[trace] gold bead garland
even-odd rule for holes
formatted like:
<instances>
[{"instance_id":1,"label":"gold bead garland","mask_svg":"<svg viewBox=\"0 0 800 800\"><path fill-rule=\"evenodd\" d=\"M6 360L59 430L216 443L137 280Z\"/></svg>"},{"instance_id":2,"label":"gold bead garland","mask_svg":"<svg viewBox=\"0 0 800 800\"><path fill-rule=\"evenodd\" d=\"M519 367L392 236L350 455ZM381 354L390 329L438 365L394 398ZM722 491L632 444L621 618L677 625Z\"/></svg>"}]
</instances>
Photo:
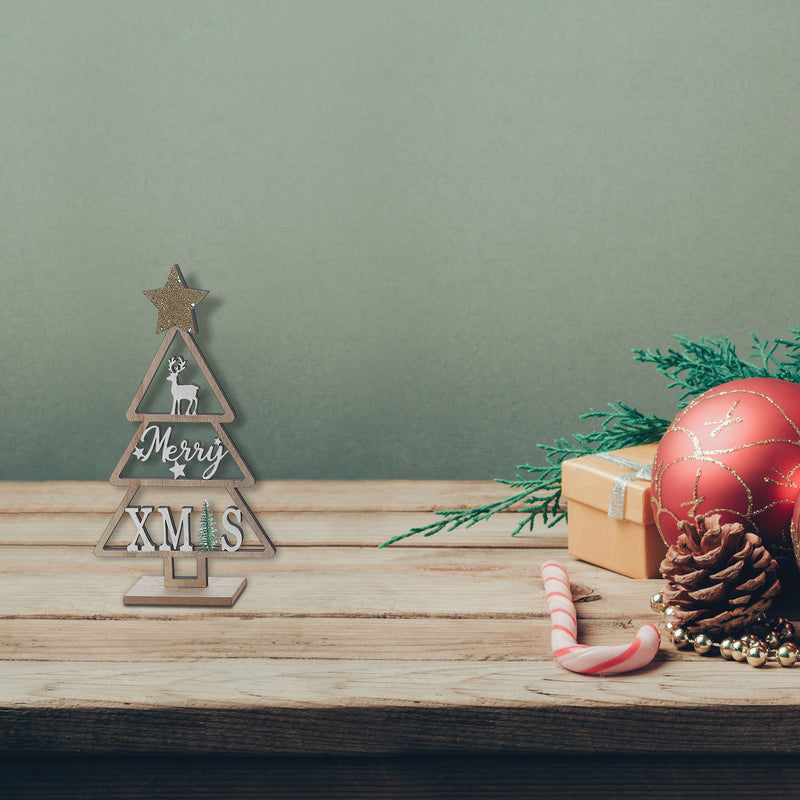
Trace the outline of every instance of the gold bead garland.
<instances>
[{"instance_id":1,"label":"gold bead garland","mask_svg":"<svg viewBox=\"0 0 800 800\"><path fill-rule=\"evenodd\" d=\"M770 622L763 616L754 628L754 632L746 632L737 638L727 637L719 642L714 642L708 634L700 633L693 636L685 629L676 625L672 619L675 612L672 607L667 606L661 593L656 593L649 602L652 610L663 615L665 631L677 649L685 649L692 647L699 655L706 655L717 649L724 659L740 662L747 661L751 666L759 667L769 662L776 662L783 667L793 667L800 658L800 650L792 641L795 633L794 626L787 620L780 617Z\"/></svg>"}]
</instances>

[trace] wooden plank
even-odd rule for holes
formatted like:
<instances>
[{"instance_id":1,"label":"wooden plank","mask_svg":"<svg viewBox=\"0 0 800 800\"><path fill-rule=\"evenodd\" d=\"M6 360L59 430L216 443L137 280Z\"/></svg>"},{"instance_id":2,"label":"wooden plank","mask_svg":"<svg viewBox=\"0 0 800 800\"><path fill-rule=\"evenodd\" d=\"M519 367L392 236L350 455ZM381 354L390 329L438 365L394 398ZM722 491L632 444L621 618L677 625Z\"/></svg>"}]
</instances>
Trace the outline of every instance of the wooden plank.
<instances>
[{"instance_id":1,"label":"wooden plank","mask_svg":"<svg viewBox=\"0 0 800 800\"><path fill-rule=\"evenodd\" d=\"M0 662L10 660L45 661L150 662L203 658L244 658L358 660L468 660L486 662L512 660L547 660L551 659L550 620L542 617L522 619L424 618L238 617L208 615L198 619L0 619ZM580 628L581 642L588 644L621 644L629 642L646 618L624 621L582 620Z\"/></svg>"},{"instance_id":2,"label":"wooden plank","mask_svg":"<svg viewBox=\"0 0 800 800\"><path fill-rule=\"evenodd\" d=\"M242 561L211 559L210 574L247 577L248 586L231 612L221 609L212 613L244 615L385 616L526 616L547 614L539 566L548 558L560 558L567 566L576 596L581 598L579 617L618 619L646 615L651 594L663 585L661 581L634 581L571 559L561 550L398 548L282 548L274 558ZM124 607L123 595L142 574L159 574L162 568L160 558L130 557L96 558L90 550L73 547L5 547L0 565L0 616L178 616L198 613L189 608Z\"/></svg>"},{"instance_id":3,"label":"wooden plank","mask_svg":"<svg viewBox=\"0 0 800 800\"><path fill-rule=\"evenodd\" d=\"M270 537L278 547L329 545L344 547L357 546L376 547L390 538L416 527L424 526L436 521L436 516L426 512L279 512L259 513L259 521L270 532ZM502 513L469 528L441 532L429 537L418 535L397 543L391 547L483 547L550 548L566 546L567 527L565 522L549 529L538 520L533 531L525 530L512 537L521 515L513 513ZM112 514L62 512L58 514L36 514L8 513L0 514L0 545L70 545L95 547Z\"/></svg>"},{"instance_id":4,"label":"wooden plank","mask_svg":"<svg viewBox=\"0 0 800 800\"><path fill-rule=\"evenodd\" d=\"M790 796L800 780L800 762L782 755L735 756L686 754L623 755L501 754L374 756L317 756L300 759L227 754L223 759L183 754L179 757L148 754L147 758L117 752L112 758L94 758L69 755L7 757L0 760L5 800L85 800L96 795L100 786L104 796L132 800L152 800L157 785L161 797L224 798L228 800L264 800L265 796L291 800L322 798L424 800L536 800L584 800L588 797L618 800L640 800L651 795L661 800L710 799L747 800L764 795L766 774L774 796Z\"/></svg>"},{"instance_id":5,"label":"wooden plank","mask_svg":"<svg viewBox=\"0 0 800 800\"><path fill-rule=\"evenodd\" d=\"M503 499L515 494L511 488L491 481L420 481L398 480L364 481L314 481L304 480L262 481L244 491L248 504L257 512L294 511L432 511L455 508L468 508ZM81 513L89 511L111 515L125 493L106 482L79 482L75 481L27 482L0 481L0 513Z\"/></svg>"},{"instance_id":6,"label":"wooden plank","mask_svg":"<svg viewBox=\"0 0 800 800\"><path fill-rule=\"evenodd\" d=\"M414 519L430 520L427 510L367 512L368 492L328 501L344 503L338 511L290 510L261 511L268 525L274 516L288 543L275 558L242 562L212 561L212 574L247 576L248 587L233 609L124 607L121 597L140 575L161 573L160 558L95 558L91 551L109 512L0 513L0 752L303 754L533 752L661 753L665 748L684 753L795 752L797 672L772 665L760 670L663 647L653 664L640 672L609 678L586 678L559 669L550 652L549 621L538 567L552 556L566 563L577 598L581 642L626 643L642 623L655 620L647 601L662 581L634 581L574 560L563 551L564 538L539 528L522 544L506 536L515 514L499 516L480 526L381 551L372 536ZM363 503L359 512L345 504ZM472 536L472 548L459 545Z\"/></svg>"},{"instance_id":7,"label":"wooden plank","mask_svg":"<svg viewBox=\"0 0 800 800\"><path fill-rule=\"evenodd\" d=\"M641 672L602 679L566 673L550 661L508 661L487 663L468 661L332 661L281 659L202 659L186 663L181 670L162 662L112 663L78 663L38 662L4 662L0 694L0 751L124 752L353 753L466 752L547 752L648 753L660 752L753 753L796 752L796 671L779 667L755 670L741 664L698 658L666 661ZM731 687L742 687L731 703Z\"/></svg>"}]
</instances>

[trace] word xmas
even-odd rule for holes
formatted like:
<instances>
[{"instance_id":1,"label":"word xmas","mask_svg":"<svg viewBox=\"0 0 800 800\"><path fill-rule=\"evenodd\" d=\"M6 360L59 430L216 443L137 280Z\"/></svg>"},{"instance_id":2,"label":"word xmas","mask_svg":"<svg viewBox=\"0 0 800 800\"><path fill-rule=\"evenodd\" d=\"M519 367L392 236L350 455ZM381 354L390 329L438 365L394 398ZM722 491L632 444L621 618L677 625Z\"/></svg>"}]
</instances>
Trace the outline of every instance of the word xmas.
<instances>
[{"instance_id":1,"label":"word xmas","mask_svg":"<svg viewBox=\"0 0 800 800\"><path fill-rule=\"evenodd\" d=\"M160 454L162 462L172 462L173 466L169 469L176 479L180 477L185 477L185 468L188 462L194 461L201 462L208 462L209 465L201 475L204 480L212 478L224 457L228 452L218 437L214 439L213 443L206 447L201 442L195 441L191 446L186 438L178 444L171 444L172 426L168 426L163 433L158 425L152 424L145 429L138 446L132 453L139 461L145 462L154 454Z\"/></svg>"},{"instance_id":2,"label":"word xmas","mask_svg":"<svg viewBox=\"0 0 800 800\"><path fill-rule=\"evenodd\" d=\"M158 511L161 516L162 530L162 541L158 547L158 551L173 551L178 550L186 552L195 550L191 541L190 524L190 516L194 506L182 506L180 519L176 529L170 506L159 506ZM128 506L124 510L132 519L136 527L134 538L127 547L128 552L156 552L156 547L146 527L146 521L154 510L154 506ZM241 508L230 506L222 514L222 525L226 532L220 538L220 547L222 551L234 552L241 547L243 539ZM227 533L233 537L232 543L228 539Z\"/></svg>"}]
</instances>

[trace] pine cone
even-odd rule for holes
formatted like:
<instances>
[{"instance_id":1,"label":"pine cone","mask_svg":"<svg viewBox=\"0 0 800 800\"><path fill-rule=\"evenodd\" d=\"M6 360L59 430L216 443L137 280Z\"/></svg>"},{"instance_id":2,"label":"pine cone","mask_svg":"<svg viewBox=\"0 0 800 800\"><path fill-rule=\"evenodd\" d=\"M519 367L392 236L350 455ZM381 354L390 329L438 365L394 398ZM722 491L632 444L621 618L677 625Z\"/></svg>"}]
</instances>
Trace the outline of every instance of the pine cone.
<instances>
[{"instance_id":1,"label":"pine cone","mask_svg":"<svg viewBox=\"0 0 800 800\"><path fill-rule=\"evenodd\" d=\"M679 522L678 527L681 532L675 545L670 547L660 567L661 574L669 583L662 593L665 603L674 609L674 624L684 628L689 634L706 633L731 634L750 625L768 609L780 591L780 585L777 577L778 565L763 545L759 536L737 523L720 525L720 515L698 516L693 520Z\"/></svg>"}]
</instances>

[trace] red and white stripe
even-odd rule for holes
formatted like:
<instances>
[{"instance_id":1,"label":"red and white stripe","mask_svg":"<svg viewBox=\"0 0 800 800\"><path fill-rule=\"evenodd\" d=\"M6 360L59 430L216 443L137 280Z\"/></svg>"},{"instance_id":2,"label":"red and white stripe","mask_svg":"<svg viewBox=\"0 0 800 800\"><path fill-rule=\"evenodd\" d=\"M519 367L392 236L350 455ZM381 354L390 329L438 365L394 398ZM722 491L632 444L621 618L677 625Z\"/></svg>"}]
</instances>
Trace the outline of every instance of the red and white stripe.
<instances>
[{"instance_id":1,"label":"red and white stripe","mask_svg":"<svg viewBox=\"0 0 800 800\"><path fill-rule=\"evenodd\" d=\"M547 561L541 569L552 624L551 639L554 657L562 666L571 671L584 674L615 674L637 669L651 662L658 651L660 644L660 633L654 625L648 624L642 627L631 644L615 646L586 646L577 644L577 620L567 573L558 561Z\"/></svg>"}]
</instances>

